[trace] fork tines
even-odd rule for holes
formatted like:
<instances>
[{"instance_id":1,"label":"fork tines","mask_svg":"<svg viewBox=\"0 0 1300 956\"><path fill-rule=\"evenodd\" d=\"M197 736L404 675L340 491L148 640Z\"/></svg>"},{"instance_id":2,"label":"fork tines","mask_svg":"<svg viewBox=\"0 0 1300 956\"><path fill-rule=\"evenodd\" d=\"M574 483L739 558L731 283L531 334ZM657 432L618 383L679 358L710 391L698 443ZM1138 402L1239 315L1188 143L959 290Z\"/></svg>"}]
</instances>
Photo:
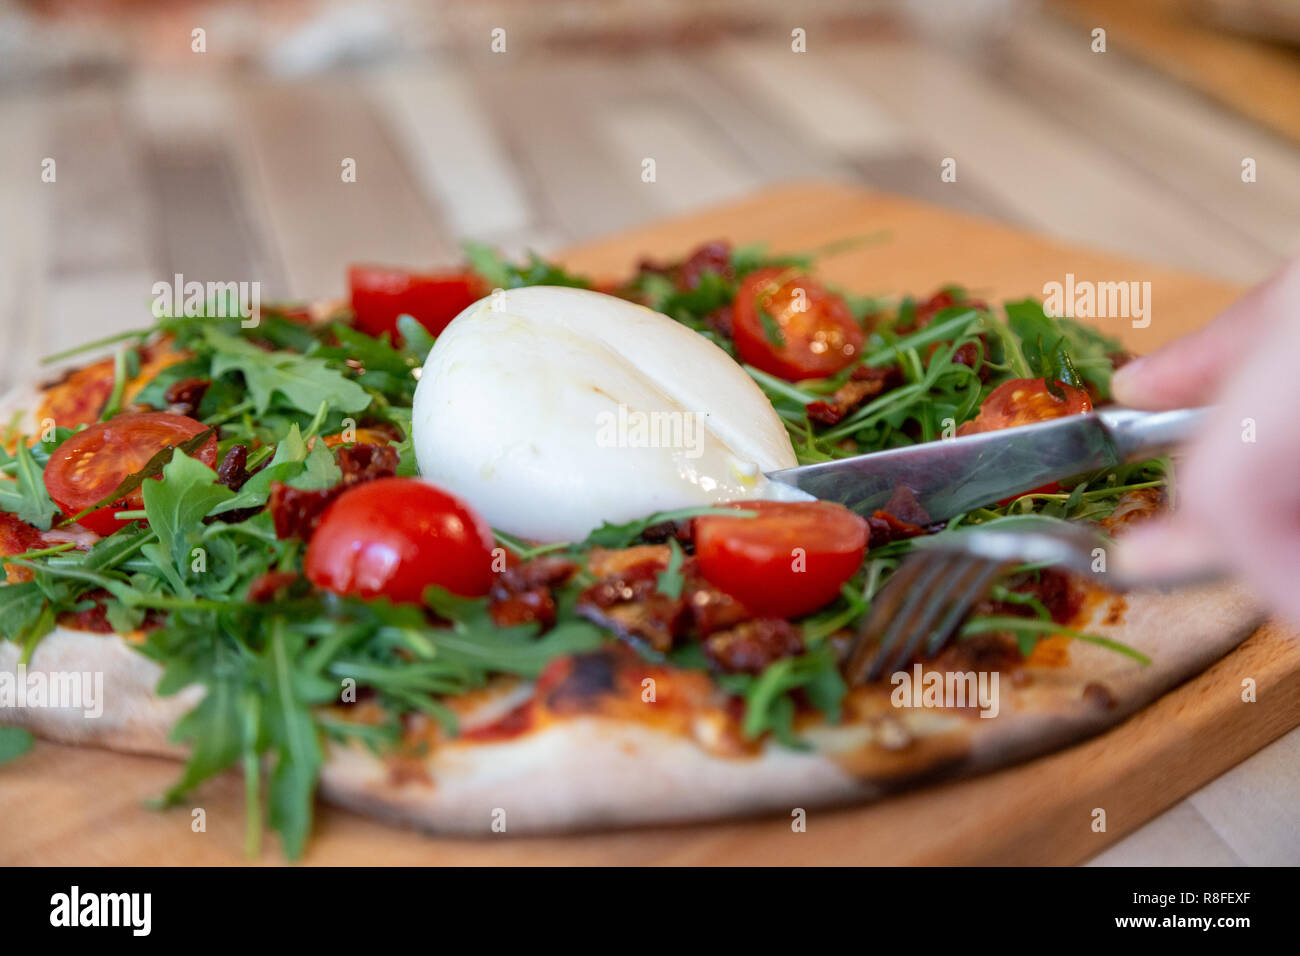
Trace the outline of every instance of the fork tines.
<instances>
[{"instance_id":1,"label":"fork tines","mask_svg":"<svg viewBox=\"0 0 1300 956\"><path fill-rule=\"evenodd\" d=\"M850 687L873 680L907 666L920 650L927 657L933 657L947 644L966 615L1007 565L1002 561L958 551L925 548L910 555L874 599L872 608L854 641L843 674Z\"/></svg>"}]
</instances>

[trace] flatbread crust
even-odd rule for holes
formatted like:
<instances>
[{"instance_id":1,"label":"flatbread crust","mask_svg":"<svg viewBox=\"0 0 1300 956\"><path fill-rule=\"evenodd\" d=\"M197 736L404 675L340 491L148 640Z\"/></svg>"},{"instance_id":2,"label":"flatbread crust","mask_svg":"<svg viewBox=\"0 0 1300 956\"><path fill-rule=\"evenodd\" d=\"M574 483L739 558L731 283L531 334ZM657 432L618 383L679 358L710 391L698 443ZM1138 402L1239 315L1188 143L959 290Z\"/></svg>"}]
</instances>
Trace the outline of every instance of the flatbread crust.
<instances>
[{"instance_id":1,"label":"flatbread crust","mask_svg":"<svg viewBox=\"0 0 1300 956\"><path fill-rule=\"evenodd\" d=\"M1116 626L1097 622L1090 630L1134 646L1153 657L1148 667L1099 647L1073 643L1069 667L1025 667L1017 684L1004 677L1000 684L1000 713L989 719L970 711L891 707L879 689L868 689L861 714L840 724L801 727L814 749L804 753L770 743L754 756L719 756L686 735L636 722L584 714L505 741L449 741L422 758L401 757L399 765L362 747L332 747L322 773L321 794L326 801L366 814L431 831L488 835L504 810L508 832L524 834L711 819L860 803L927 782L979 773L1054 750L1108 729L1229 652L1254 630L1262 616L1239 588L1223 586L1166 594L1130 594L1126 619ZM120 636L58 629L38 645L28 671L103 671L105 712L97 719L49 708L0 711L0 723L24 725L39 736L61 742L181 758L184 751L167 738L174 723L202 697L197 686L165 699L153 694L161 671ZM0 671L14 671L19 648L0 643Z\"/></svg>"},{"instance_id":2,"label":"flatbread crust","mask_svg":"<svg viewBox=\"0 0 1300 956\"><path fill-rule=\"evenodd\" d=\"M154 692L162 671L121 636L58 628L41 640L25 672L27 676L38 673L46 676L70 674L90 675L97 684L102 674L102 709L99 716L88 716L84 707L24 707L0 708L0 724L27 727L34 735L57 742L184 759L185 749L170 742L169 735L174 724L203 698L203 688L194 685L171 697L160 697ZM22 677L18 670L22 649L10 641L0 640L0 672Z\"/></svg>"},{"instance_id":3,"label":"flatbread crust","mask_svg":"<svg viewBox=\"0 0 1300 956\"><path fill-rule=\"evenodd\" d=\"M710 754L692 740L635 724L585 716L514 740L489 745L450 743L424 759L427 778L395 777L385 762L359 747L333 753L323 772L321 790L330 802L432 831L489 835L497 810L505 810L508 832L525 833L711 819L866 802L918 784L987 771L1062 747L1110 728L1223 656L1253 632L1263 616L1240 588L1221 586L1164 594L1129 594L1126 620L1114 625L1095 619L1089 630L1131 645L1153 657L1148 667L1100 647L1073 642L1069 667L1026 667L1023 684L1001 681L999 716L985 719L970 711L895 708L838 725L800 728L815 750L801 753L770 743L755 757L723 757Z\"/></svg>"},{"instance_id":4,"label":"flatbread crust","mask_svg":"<svg viewBox=\"0 0 1300 956\"><path fill-rule=\"evenodd\" d=\"M1120 599L1094 593L1074 627L1118 640L1149 655L1149 666L1101 647L1072 641L1065 667L1031 662L1000 678L998 716L981 718L976 710L894 707L887 687L859 688L849 698L843 723L799 726L813 749L799 752L770 742L751 755L720 755L689 734L648 723L580 713L504 740L452 740L422 756L380 757L362 746L330 746L319 789L327 802L428 831L488 835L504 821L506 833L523 834L724 818L864 802L931 781L983 772L1060 748L1113 726L1232 650L1256 628L1264 616L1242 589L1230 584L1169 592L1135 592ZM89 719L80 710L9 708L0 710L0 724L25 726L38 736L66 743L182 758L185 750L169 740L172 726L203 696L199 686L162 699L153 692L162 672L121 636L58 628L36 647L27 672L102 672L103 714ZM14 410L29 409L38 392L28 387L0 399L0 421L8 421ZM16 673L20 648L0 641L0 672ZM527 696L528 689L516 686L503 694Z\"/></svg>"}]
</instances>

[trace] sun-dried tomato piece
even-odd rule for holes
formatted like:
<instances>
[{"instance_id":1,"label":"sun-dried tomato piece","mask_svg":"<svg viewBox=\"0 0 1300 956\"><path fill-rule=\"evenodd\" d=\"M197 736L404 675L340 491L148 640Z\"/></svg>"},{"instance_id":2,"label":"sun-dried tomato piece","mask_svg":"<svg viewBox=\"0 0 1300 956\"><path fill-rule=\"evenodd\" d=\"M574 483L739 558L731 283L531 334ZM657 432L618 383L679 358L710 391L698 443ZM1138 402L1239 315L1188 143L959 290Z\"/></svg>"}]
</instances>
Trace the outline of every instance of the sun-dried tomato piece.
<instances>
[{"instance_id":1,"label":"sun-dried tomato piece","mask_svg":"<svg viewBox=\"0 0 1300 956\"><path fill-rule=\"evenodd\" d=\"M678 287L683 290L692 290L698 287L704 274L710 271L729 279L735 278L731 262L731 245L722 239L703 243L698 247L681 263L676 280Z\"/></svg>"},{"instance_id":2,"label":"sun-dried tomato piece","mask_svg":"<svg viewBox=\"0 0 1300 956\"><path fill-rule=\"evenodd\" d=\"M345 490L370 481L395 476L398 460L397 450L389 445L357 444L349 446L342 445L335 448L335 455L342 477L339 483L328 489L316 490L297 489L279 482L273 482L268 506L279 538L300 537L305 540L310 539L328 505Z\"/></svg>"},{"instance_id":3,"label":"sun-dried tomato piece","mask_svg":"<svg viewBox=\"0 0 1300 956\"><path fill-rule=\"evenodd\" d=\"M761 618L740 624L730 629L713 634L704 640L704 651L710 662L725 672L759 674L773 662L785 657L795 656L803 651L804 645L800 628L783 619L773 618Z\"/></svg>"},{"instance_id":4,"label":"sun-dried tomato piece","mask_svg":"<svg viewBox=\"0 0 1300 956\"><path fill-rule=\"evenodd\" d=\"M171 384L164 393L164 400L168 403L167 412L194 417L211 383L209 379L193 377L181 379Z\"/></svg>"},{"instance_id":5,"label":"sun-dried tomato piece","mask_svg":"<svg viewBox=\"0 0 1300 956\"><path fill-rule=\"evenodd\" d=\"M728 594L708 583L696 570L695 561L690 561L685 571L686 582L683 592L695 632L702 637L733 627L750 618L750 614L740 602Z\"/></svg>"},{"instance_id":6,"label":"sun-dried tomato piece","mask_svg":"<svg viewBox=\"0 0 1300 956\"><path fill-rule=\"evenodd\" d=\"M1064 625L1069 623L1077 614L1082 606L1084 594L1068 573L1056 568L1046 568L1011 578L1006 583L1006 587L1012 592L1034 598L1045 608L1055 623ZM1014 601L1006 601L983 598L974 608L972 615L987 616L1035 617L1038 610L1032 605Z\"/></svg>"},{"instance_id":7,"label":"sun-dried tomato piece","mask_svg":"<svg viewBox=\"0 0 1300 956\"><path fill-rule=\"evenodd\" d=\"M578 569L577 563L555 556L542 556L508 569L497 576L489 593L489 611L495 624L500 628L536 622L546 629L555 624L556 612L553 588L566 582Z\"/></svg>"},{"instance_id":8,"label":"sun-dried tomato piece","mask_svg":"<svg viewBox=\"0 0 1300 956\"><path fill-rule=\"evenodd\" d=\"M877 509L867 520L870 535L868 549L879 548L893 541L916 537L926 533L924 528L901 520L888 512Z\"/></svg>"},{"instance_id":9,"label":"sun-dried tomato piece","mask_svg":"<svg viewBox=\"0 0 1300 956\"><path fill-rule=\"evenodd\" d=\"M901 484L896 486L882 509L893 517L911 525L923 528L931 523L931 517L916 497L914 492L906 486Z\"/></svg>"},{"instance_id":10,"label":"sun-dried tomato piece","mask_svg":"<svg viewBox=\"0 0 1300 956\"><path fill-rule=\"evenodd\" d=\"M73 630L85 631L104 634L113 633L113 627L107 622L106 603L111 596L107 590L96 589L82 595L78 601L92 601L92 606L81 610L64 612L58 615L57 622L60 626Z\"/></svg>"},{"instance_id":11,"label":"sun-dried tomato piece","mask_svg":"<svg viewBox=\"0 0 1300 956\"><path fill-rule=\"evenodd\" d=\"M627 640L640 641L661 652L669 650L681 632L687 619L685 602L681 597L673 598L658 592L658 575L663 566L654 562L647 562L625 569L588 587L578 598L577 614Z\"/></svg>"},{"instance_id":12,"label":"sun-dried tomato piece","mask_svg":"<svg viewBox=\"0 0 1300 956\"><path fill-rule=\"evenodd\" d=\"M724 240L715 240L704 243L697 247L679 263L661 263L647 258L640 261L637 268L637 273L659 275L669 278L679 290L688 291L697 288L705 272L713 272L733 281L735 277L731 259L731 245Z\"/></svg>"},{"instance_id":13,"label":"sun-dried tomato piece","mask_svg":"<svg viewBox=\"0 0 1300 956\"><path fill-rule=\"evenodd\" d=\"M928 325L940 311L959 305L963 307L983 311L988 311L988 304L981 300L967 300L958 302L951 292L945 291L940 291L916 306L915 317L912 329L918 330Z\"/></svg>"},{"instance_id":14,"label":"sun-dried tomato piece","mask_svg":"<svg viewBox=\"0 0 1300 956\"><path fill-rule=\"evenodd\" d=\"M345 488L341 484L328 489L316 490L297 489L281 482L272 482L268 506L278 539L297 537L307 540L315 530L326 508Z\"/></svg>"},{"instance_id":15,"label":"sun-dried tomato piece","mask_svg":"<svg viewBox=\"0 0 1300 956\"><path fill-rule=\"evenodd\" d=\"M898 365L882 368L860 366L851 373L848 381L833 393L830 399L811 403L807 407L807 413L811 419L825 425L836 425L868 400L903 383L903 375Z\"/></svg>"},{"instance_id":16,"label":"sun-dried tomato piece","mask_svg":"<svg viewBox=\"0 0 1300 956\"><path fill-rule=\"evenodd\" d=\"M335 449L335 456L341 472L343 483L349 486L374 479L395 476L399 458L397 449L389 445L373 444L356 444L351 446L341 445Z\"/></svg>"},{"instance_id":17,"label":"sun-dried tomato piece","mask_svg":"<svg viewBox=\"0 0 1300 956\"><path fill-rule=\"evenodd\" d=\"M241 444L232 446L227 452L220 463L217 470L217 483L237 492L242 488L251 475L247 470L248 448Z\"/></svg>"}]
</instances>

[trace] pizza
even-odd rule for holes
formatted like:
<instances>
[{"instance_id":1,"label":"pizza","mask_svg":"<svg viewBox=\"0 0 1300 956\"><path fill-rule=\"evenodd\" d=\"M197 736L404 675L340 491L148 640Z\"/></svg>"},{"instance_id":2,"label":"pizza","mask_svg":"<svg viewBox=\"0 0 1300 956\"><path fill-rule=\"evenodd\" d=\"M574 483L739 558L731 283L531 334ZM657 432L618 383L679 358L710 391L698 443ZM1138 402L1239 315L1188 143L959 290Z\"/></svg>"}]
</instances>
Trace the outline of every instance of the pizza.
<instances>
[{"instance_id":1,"label":"pizza","mask_svg":"<svg viewBox=\"0 0 1300 956\"><path fill-rule=\"evenodd\" d=\"M462 835L580 830L838 806L1028 758L1108 728L1226 653L1254 629L1260 612L1235 586L1116 595L1052 568L1014 568L974 607L954 644L864 686L847 687L840 668L872 601L919 539L1021 518L1092 523L1112 536L1164 509L1172 466L1166 458L1076 477L936 523L906 494L868 516L785 492L764 476L775 469L1079 413L1108 402L1110 373L1126 357L1117 342L1027 300L992 306L953 286L923 297L862 298L818 281L813 261L714 240L673 262L642 261L624 281L594 282L535 256L521 265L471 245L465 270L421 273L376 267L351 269L349 302L264 307L254 323L213 301L174 307L147 327L72 352L115 351L10 393L0 406L0 635L0 722L55 741L176 757L184 765L163 803L178 804L217 773L244 773L251 820L266 820L292 858L308 845L317 798L404 825ZM65 697L70 675L102 675L98 715Z\"/></svg>"}]
</instances>

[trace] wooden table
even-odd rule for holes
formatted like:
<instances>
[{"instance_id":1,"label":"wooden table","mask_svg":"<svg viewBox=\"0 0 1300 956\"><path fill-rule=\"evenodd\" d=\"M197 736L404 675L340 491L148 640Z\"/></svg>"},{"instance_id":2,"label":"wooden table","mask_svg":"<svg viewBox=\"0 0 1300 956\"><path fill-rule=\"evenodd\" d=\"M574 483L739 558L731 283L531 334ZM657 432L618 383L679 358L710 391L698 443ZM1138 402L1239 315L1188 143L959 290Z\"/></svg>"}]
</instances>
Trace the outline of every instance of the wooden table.
<instances>
[{"instance_id":1,"label":"wooden table","mask_svg":"<svg viewBox=\"0 0 1300 956\"><path fill-rule=\"evenodd\" d=\"M778 863L1075 863L1089 858L1300 722L1300 642L1269 625L1226 658L1109 733L1043 759L979 778L923 790L860 809L810 813L807 833L796 833L781 819L541 839L437 839L391 830L344 812L325 809L306 863L576 863L765 864ZM1134 330L1126 320L1105 326L1135 349L1146 350L1207 320L1236 294L1230 285L1064 244L913 202L838 185L808 184L768 190L743 201L695 213L571 250L562 257L573 269L615 275L643 254L669 257L704 239L770 240L774 251L804 250L884 229L885 238L825 259L821 275L858 291L897 289L929 290L951 280L969 285L995 301L1042 292L1042 285L1072 271L1079 279L1150 281L1153 306L1151 326ZM229 775L196 793L192 806L161 814L143 809L140 802L162 791L178 770L166 761L40 744L33 755L0 771L0 861L27 863L241 863L242 820L240 781ZM1238 696L1244 675L1257 680L1259 702L1245 705ZM1092 811L1099 806L1107 811L1108 830L1093 832ZM205 810L206 831L190 831L193 808ZM271 849L262 860L279 861Z\"/></svg>"}]
</instances>

